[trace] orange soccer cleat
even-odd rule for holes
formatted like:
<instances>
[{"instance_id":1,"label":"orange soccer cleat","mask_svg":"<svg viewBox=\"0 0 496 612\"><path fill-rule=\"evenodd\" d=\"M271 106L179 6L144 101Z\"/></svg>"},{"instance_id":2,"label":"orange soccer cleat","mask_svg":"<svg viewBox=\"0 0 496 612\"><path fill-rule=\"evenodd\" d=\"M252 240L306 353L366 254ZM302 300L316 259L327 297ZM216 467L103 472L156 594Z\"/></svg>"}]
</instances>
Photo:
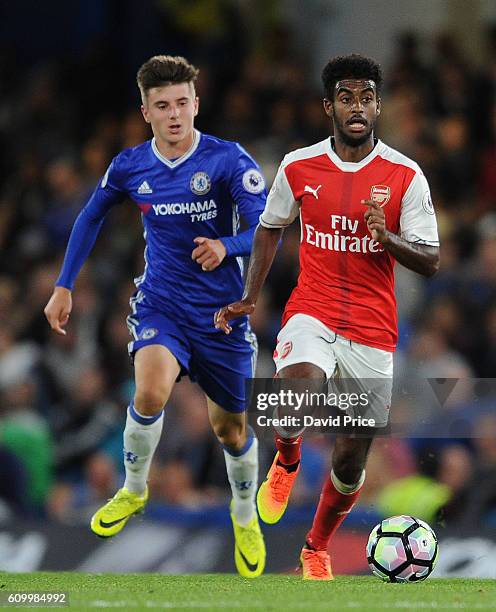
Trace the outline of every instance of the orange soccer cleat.
<instances>
[{"instance_id":1,"label":"orange soccer cleat","mask_svg":"<svg viewBox=\"0 0 496 612\"><path fill-rule=\"evenodd\" d=\"M279 452L277 452L266 478L260 487L257 496L257 506L260 518L266 523L271 524L277 523L283 515L287 507L290 494L300 467L290 473L282 466L278 464Z\"/></svg>"},{"instance_id":2,"label":"orange soccer cleat","mask_svg":"<svg viewBox=\"0 0 496 612\"><path fill-rule=\"evenodd\" d=\"M334 579L331 568L330 557L326 550L315 550L304 547L301 552L300 557L300 561L304 580L325 580L329 581Z\"/></svg>"}]
</instances>

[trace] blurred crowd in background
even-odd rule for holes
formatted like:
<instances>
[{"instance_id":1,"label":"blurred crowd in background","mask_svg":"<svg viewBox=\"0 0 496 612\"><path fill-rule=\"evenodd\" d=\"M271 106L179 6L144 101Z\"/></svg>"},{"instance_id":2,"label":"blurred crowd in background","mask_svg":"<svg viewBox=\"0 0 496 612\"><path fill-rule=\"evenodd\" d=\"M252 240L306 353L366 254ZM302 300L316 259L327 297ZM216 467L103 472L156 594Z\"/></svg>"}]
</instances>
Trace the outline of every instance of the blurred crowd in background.
<instances>
[{"instance_id":1,"label":"blurred crowd in background","mask_svg":"<svg viewBox=\"0 0 496 612\"><path fill-rule=\"evenodd\" d=\"M143 57L121 66L115 47L94 42L76 57L15 60L12 48L0 48L0 499L3 510L80 524L123 483L122 435L127 405L133 394L133 370L127 354L128 332L125 322L134 280L143 270L142 226L137 207L128 202L112 211L77 282L67 337L51 333L42 311L52 291L73 222L114 155L151 137L140 113L138 95L130 84ZM431 60L425 63L415 33L398 34L386 74L378 136L419 163L430 181L442 242L441 272L427 280L396 266L400 338L396 361L397 385L405 384L413 374L442 380L492 377L496 371L496 27L487 30L486 57L482 65L472 65L447 33L430 39ZM294 47L291 27L274 25L257 45L244 36L235 11L215 16L220 27L211 36L200 36L194 21L182 20L179 7L173 19L163 24L165 44L156 52L183 53L201 69L197 92L201 101L197 127L202 131L241 142L262 166L269 186L285 152L325 139L331 129L322 109L322 91L310 80L307 59ZM492 397L477 398L469 381L462 391L445 402L418 399L405 408L425 417L463 419L465 430L448 438L379 438L371 452L361 504L386 515L406 512L445 525L465 522L496 527L496 414ZM222 453L208 425L205 401L199 389L183 378L167 406L163 437L151 472L151 499L171 506L197 508L226 503L229 493ZM257 375L269 378L273 374L272 353L282 310L298 276L299 228L295 224L286 233L252 323L260 344ZM317 436L304 444L301 476L294 494L295 503L316 503L320 484L328 468L332 438ZM271 440L262 445L261 478L273 456Z\"/></svg>"}]
</instances>

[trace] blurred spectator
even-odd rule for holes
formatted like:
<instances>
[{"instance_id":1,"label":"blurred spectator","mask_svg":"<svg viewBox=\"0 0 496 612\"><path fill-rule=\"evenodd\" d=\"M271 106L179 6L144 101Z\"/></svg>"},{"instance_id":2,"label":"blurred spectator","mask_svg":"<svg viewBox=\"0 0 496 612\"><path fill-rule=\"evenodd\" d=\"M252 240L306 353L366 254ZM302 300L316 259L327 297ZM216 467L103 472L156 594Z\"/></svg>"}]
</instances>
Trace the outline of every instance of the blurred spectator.
<instances>
[{"instance_id":1,"label":"blurred spectator","mask_svg":"<svg viewBox=\"0 0 496 612\"><path fill-rule=\"evenodd\" d=\"M496 418L494 414L488 413L480 418L476 424L472 440L475 452L474 465L470 471L470 478L458 479L458 486L451 501L443 510L443 515L448 524L456 525L457 529L468 529L476 525L492 529L496 528L496 485L494 477L496 466ZM446 475L452 479L458 476L452 468Z\"/></svg>"},{"instance_id":2,"label":"blurred spectator","mask_svg":"<svg viewBox=\"0 0 496 612\"><path fill-rule=\"evenodd\" d=\"M10 470L7 479L12 478L14 474L20 476L19 487L24 479L27 487L22 496L30 512L38 514L42 513L45 500L53 481L53 443L48 424L36 410L35 405L36 386L26 374L24 377L5 384L2 393L2 409L0 413L0 447L7 449L17 458L18 464L11 460L3 467ZM18 492L17 504L22 503Z\"/></svg>"},{"instance_id":3,"label":"blurred spectator","mask_svg":"<svg viewBox=\"0 0 496 612\"><path fill-rule=\"evenodd\" d=\"M423 97L428 94L428 88L431 82L431 77L429 69L425 66L421 57L419 35L413 31L404 31L399 34L396 39L396 44L393 54L393 64L390 69L389 80L389 87L393 93L398 89L409 83L413 82L422 87Z\"/></svg>"},{"instance_id":4,"label":"blurred spectator","mask_svg":"<svg viewBox=\"0 0 496 612\"><path fill-rule=\"evenodd\" d=\"M0 517L6 509L8 515L9 509L21 516L29 514L29 484L27 470L23 462L16 453L8 448L4 448L0 433L0 506L3 499L7 506L0 508ZM0 432L2 427L2 421L0 418Z\"/></svg>"},{"instance_id":5,"label":"blurred spectator","mask_svg":"<svg viewBox=\"0 0 496 612\"><path fill-rule=\"evenodd\" d=\"M241 88L237 85L228 90L224 99L222 112L218 117L218 124L213 128L214 133L218 134L222 137L229 140L239 140L246 145L255 139L258 129L256 116L257 108L254 95L248 88Z\"/></svg>"},{"instance_id":6,"label":"blurred spectator","mask_svg":"<svg viewBox=\"0 0 496 612\"><path fill-rule=\"evenodd\" d=\"M83 468L84 478L72 484L66 481L58 481L51 491L46 502L47 515L51 518L67 524L74 524L87 523L103 501L111 497L117 484L117 472L114 461L105 454L96 452L87 459Z\"/></svg>"},{"instance_id":7,"label":"blurred spectator","mask_svg":"<svg viewBox=\"0 0 496 612\"><path fill-rule=\"evenodd\" d=\"M83 169L83 179L88 191L92 191L97 183L105 173L110 161L111 157L108 145L103 139L94 138L87 141L82 149L81 154Z\"/></svg>"},{"instance_id":8,"label":"blurred spectator","mask_svg":"<svg viewBox=\"0 0 496 612\"><path fill-rule=\"evenodd\" d=\"M7 389L23 382L33 375L41 357L40 349L35 343L27 341L23 342L17 342L14 334L14 330L6 324L0 325L0 389Z\"/></svg>"},{"instance_id":9,"label":"blurred spectator","mask_svg":"<svg viewBox=\"0 0 496 612\"><path fill-rule=\"evenodd\" d=\"M77 169L74 161L68 158L61 158L51 163L47 168L46 177L49 190L49 205L43 217L42 222L47 240L51 247L58 250L65 248L74 222L79 211L88 199L90 192L85 186L81 175Z\"/></svg>"},{"instance_id":10,"label":"blurred spectator","mask_svg":"<svg viewBox=\"0 0 496 612\"><path fill-rule=\"evenodd\" d=\"M55 461L58 477L70 482L76 482L83 477L83 466L92 455L98 452L105 452L114 462L116 466L120 467L122 456L122 441L121 436L125 411L120 409L112 402L107 399L106 384L102 370L94 366L81 368L67 390L67 400L61 405L54 407L50 418L56 441Z\"/></svg>"},{"instance_id":11,"label":"blurred spectator","mask_svg":"<svg viewBox=\"0 0 496 612\"><path fill-rule=\"evenodd\" d=\"M435 42L436 57L434 62L432 82L433 86L432 96L433 110L437 116L460 114L469 116L471 108L473 80L470 69L454 35L446 31L437 35Z\"/></svg>"},{"instance_id":12,"label":"blurred spectator","mask_svg":"<svg viewBox=\"0 0 496 612\"><path fill-rule=\"evenodd\" d=\"M496 173L493 171L496 166L496 102L491 108L489 113L490 119L489 141L487 146L481 153L478 176L478 197L479 199L478 206L474 212L479 215L496 210Z\"/></svg>"},{"instance_id":13,"label":"blurred spectator","mask_svg":"<svg viewBox=\"0 0 496 612\"><path fill-rule=\"evenodd\" d=\"M435 522L441 508L446 504L453 494L452 490L449 485L442 482L437 463L437 452L435 455L428 447L424 449L424 456L419 455L419 471L398 479L389 481L380 492L377 499L377 508L385 517L394 515L409 514L424 520L431 524ZM452 464L449 470L441 472L444 475L448 475L454 466Z\"/></svg>"},{"instance_id":14,"label":"blurred spectator","mask_svg":"<svg viewBox=\"0 0 496 612\"><path fill-rule=\"evenodd\" d=\"M198 489L194 484L193 475L187 464L182 460L178 459L174 459L166 462L163 466L154 468L154 475L151 479L151 487L154 492L154 498L173 506L182 506L192 509L204 507L205 505L214 504L219 501L219 494L210 495L208 491Z\"/></svg>"},{"instance_id":15,"label":"blurred spectator","mask_svg":"<svg viewBox=\"0 0 496 612\"><path fill-rule=\"evenodd\" d=\"M109 456L103 453L96 452L87 459L83 467L83 478L73 484L66 481L58 481L51 491L46 502L47 513L49 517L68 524L74 524L87 523L103 501L111 497L117 485L118 475L115 463Z\"/></svg>"},{"instance_id":16,"label":"blurred spectator","mask_svg":"<svg viewBox=\"0 0 496 612\"><path fill-rule=\"evenodd\" d=\"M468 211L473 207L473 200L475 195L476 159L472 146L467 119L462 114L448 115L438 120L437 125L437 132L440 150L439 151L437 174L438 178L437 185L442 197L450 207L456 207L459 215Z\"/></svg>"}]
</instances>

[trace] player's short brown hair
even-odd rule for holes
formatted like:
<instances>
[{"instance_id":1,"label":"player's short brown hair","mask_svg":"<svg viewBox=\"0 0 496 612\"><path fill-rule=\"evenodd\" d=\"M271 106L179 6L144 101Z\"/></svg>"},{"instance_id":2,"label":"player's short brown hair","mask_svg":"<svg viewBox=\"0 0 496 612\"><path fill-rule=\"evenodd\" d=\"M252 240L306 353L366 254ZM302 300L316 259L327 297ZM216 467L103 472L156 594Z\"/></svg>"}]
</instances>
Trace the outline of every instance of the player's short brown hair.
<instances>
[{"instance_id":1,"label":"player's short brown hair","mask_svg":"<svg viewBox=\"0 0 496 612\"><path fill-rule=\"evenodd\" d=\"M337 82L346 79L362 79L371 80L375 82L378 97L381 92L383 82L382 71L380 65L372 59L358 54L352 54L345 56L339 56L332 59L325 66L322 73L322 80L326 97L330 100L334 100L335 86Z\"/></svg>"},{"instance_id":2,"label":"player's short brown hair","mask_svg":"<svg viewBox=\"0 0 496 612\"><path fill-rule=\"evenodd\" d=\"M200 71L195 66L191 64L182 56L158 55L152 57L143 64L139 69L137 73L137 83L143 99L151 88L173 84L186 83L190 83L194 84Z\"/></svg>"}]
</instances>

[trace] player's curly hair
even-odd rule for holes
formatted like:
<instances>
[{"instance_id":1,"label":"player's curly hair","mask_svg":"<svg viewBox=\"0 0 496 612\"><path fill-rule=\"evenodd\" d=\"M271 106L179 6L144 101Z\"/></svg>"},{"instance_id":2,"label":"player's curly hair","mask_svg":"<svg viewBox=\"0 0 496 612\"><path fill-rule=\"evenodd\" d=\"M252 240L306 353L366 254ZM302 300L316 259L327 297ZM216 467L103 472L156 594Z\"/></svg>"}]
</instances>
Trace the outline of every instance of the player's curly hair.
<instances>
[{"instance_id":1,"label":"player's curly hair","mask_svg":"<svg viewBox=\"0 0 496 612\"><path fill-rule=\"evenodd\" d=\"M322 80L326 97L330 100L334 100L335 86L338 81L345 79L363 79L374 80L377 92L379 96L382 88L383 80L382 71L380 65L372 59L358 54L352 54L345 56L339 56L332 59L327 63L322 72Z\"/></svg>"},{"instance_id":2,"label":"player's curly hair","mask_svg":"<svg viewBox=\"0 0 496 612\"><path fill-rule=\"evenodd\" d=\"M165 85L183 83L194 83L196 81L199 71L195 66L191 64L183 57L179 56L158 55L152 57L143 64L139 69L137 73L137 83L143 97L145 97L148 91L154 87L160 87Z\"/></svg>"}]
</instances>

